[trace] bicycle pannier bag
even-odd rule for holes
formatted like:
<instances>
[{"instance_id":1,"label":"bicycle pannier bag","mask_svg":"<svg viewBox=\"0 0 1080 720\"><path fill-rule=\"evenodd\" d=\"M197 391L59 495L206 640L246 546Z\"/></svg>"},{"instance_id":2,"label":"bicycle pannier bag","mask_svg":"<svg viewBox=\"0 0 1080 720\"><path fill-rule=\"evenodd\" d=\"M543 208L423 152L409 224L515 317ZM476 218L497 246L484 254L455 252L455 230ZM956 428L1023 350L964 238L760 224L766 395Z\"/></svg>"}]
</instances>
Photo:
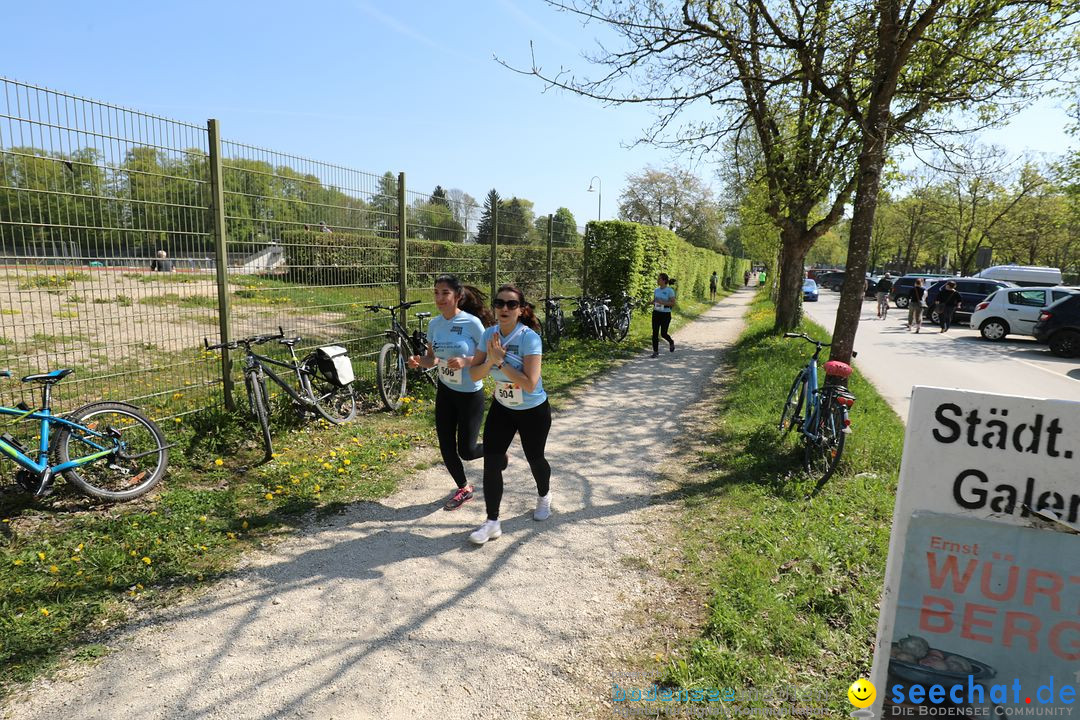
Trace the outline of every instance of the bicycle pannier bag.
<instances>
[{"instance_id":1,"label":"bicycle pannier bag","mask_svg":"<svg viewBox=\"0 0 1080 720\"><path fill-rule=\"evenodd\" d=\"M320 372L329 380L336 385L343 387L353 382L355 378L352 364L345 347L339 346L325 346L317 349L317 360Z\"/></svg>"}]
</instances>

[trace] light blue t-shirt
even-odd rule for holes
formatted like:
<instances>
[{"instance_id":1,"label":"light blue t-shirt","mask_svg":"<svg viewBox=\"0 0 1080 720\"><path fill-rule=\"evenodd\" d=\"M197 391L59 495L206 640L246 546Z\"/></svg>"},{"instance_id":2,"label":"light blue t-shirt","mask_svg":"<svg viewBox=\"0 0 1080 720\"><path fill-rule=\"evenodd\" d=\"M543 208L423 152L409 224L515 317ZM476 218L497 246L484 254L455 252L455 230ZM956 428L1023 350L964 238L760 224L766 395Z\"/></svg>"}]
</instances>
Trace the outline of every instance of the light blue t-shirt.
<instances>
[{"instance_id":1,"label":"light blue t-shirt","mask_svg":"<svg viewBox=\"0 0 1080 720\"><path fill-rule=\"evenodd\" d=\"M428 338L432 345L436 356L440 361L455 357L470 357L476 354L477 348L483 349L484 328L482 322L472 314L462 311L449 320L440 314L432 318L428 327ZM482 381L474 381L471 376L471 370L467 367L451 371L441 361L438 367L440 382L448 388L460 392L475 392L481 390L483 386Z\"/></svg>"},{"instance_id":2,"label":"light blue t-shirt","mask_svg":"<svg viewBox=\"0 0 1080 720\"><path fill-rule=\"evenodd\" d=\"M662 287L657 287L654 291L654 301L669 301L674 300L676 296L675 291L671 286ZM654 303L654 312L661 312L668 313L672 312L672 308L667 306L659 305Z\"/></svg>"},{"instance_id":3,"label":"light blue t-shirt","mask_svg":"<svg viewBox=\"0 0 1080 720\"><path fill-rule=\"evenodd\" d=\"M543 403L547 398L541 378L532 392L528 392L518 386L506 387L514 383L500 370L492 367L490 374L496 382L495 396L498 401L509 409L522 410L534 408ZM500 333L500 341L506 351L506 362L519 371L523 371L525 357L531 355L542 355L542 341L540 335L520 322L506 338ZM486 349L488 341L499 329L497 324L484 330L482 346Z\"/></svg>"}]
</instances>

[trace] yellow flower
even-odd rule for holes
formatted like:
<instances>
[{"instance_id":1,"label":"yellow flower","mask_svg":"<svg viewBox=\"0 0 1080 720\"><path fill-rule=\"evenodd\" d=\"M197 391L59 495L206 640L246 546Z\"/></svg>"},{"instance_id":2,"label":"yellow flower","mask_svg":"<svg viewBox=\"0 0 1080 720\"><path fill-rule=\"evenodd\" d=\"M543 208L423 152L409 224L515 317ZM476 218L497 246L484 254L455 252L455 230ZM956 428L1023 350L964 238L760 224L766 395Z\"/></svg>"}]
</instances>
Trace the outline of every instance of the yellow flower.
<instances>
[{"instance_id":1,"label":"yellow flower","mask_svg":"<svg viewBox=\"0 0 1080 720\"><path fill-rule=\"evenodd\" d=\"M265 499L269 500L273 500L274 496L273 493L268 492L264 495Z\"/></svg>"},{"instance_id":2,"label":"yellow flower","mask_svg":"<svg viewBox=\"0 0 1080 720\"><path fill-rule=\"evenodd\" d=\"M230 540L235 539L236 536L234 532L229 532L228 531L227 536Z\"/></svg>"},{"instance_id":3,"label":"yellow flower","mask_svg":"<svg viewBox=\"0 0 1080 720\"><path fill-rule=\"evenodd\" d=\"M43 616L49 616L50 612L47 608L42 608L41 607L40 612Z\"/></svg>"},{"instance_id":4,"label":"yellow flower","mask_svg":"<svg viewBox=\"0 0 1080 720\"><path fill-rule=\"evenodd\" d=\"M24 564L22 560L20 559L15 559L13 562L14 565L19 566Z\"/></svg>"},{"instance_id":5,"label":"yellow flower","mask_svg":"<svg viewBox=\"0 0 1080 720\"><path fill-rule=\"evenodd\" d=\"M130 550L129 553L132 557L138 556L137 555L137 554L134 550Z\"/></svg>"},{"instance_id":6,"label":"yellow flower","mask_svg":"<svg viewBox=\"0 0 1080 720\"><path fill-rule=\"evenodd\" d=\"M246 529L250 526L249 525L248 521L244 520L242 523L242 529Z\"/></svg>"},{"instance_id":7,"label":"yellow flower","mask_svg":"<svg viewBox=\"0 0 1080 720\"><path fill-rule=\"evenodd\" d=\"M51 573L55 574L59 572L59 568L55 565L51 565L49 569L50 573Z\"/></svg>"},{"instance_id":8,"label":"yellow flower","mask_svg":"<svg viewBox=\"0 0 1080 720\"><path fill-rule=\"evenodd\" d=\"M152 564L152 560L148 557L143 556L142 561L145 565L149 565Z\"/></svg>"},{"instance_id":9,"label":"yellow flower","mask_svg":"<svg viewBox=\"0 0 1080 720\"><path fill-rule=\"evenodd\" d=\"M44 552L39 551L37 554L39 559L43 561L44 560L46 559L46 556Z\"/></svg>"},{"instance_id":10,"label":"yellow flower","mask_svg":"<svg viewBox=\"0 0 1080 720\"><path fill-rule=\"evenodd\" d=\"M330 457L336 457L337 455L338 454L334 451L332 451L329 453Z\"/></svg>"},{"instance_id":11,"label":"yellow flower","mask_svg":"<svg viewBox=\"0 0 1080 720\"><path fill-rule=\"evenodd\" d=\"M321 486L317 484L315 485L314 485L313 489L315 493L319 493L321 490Z\"/></svg>"},{"instance_id":12,"label":"yellow flower","mask_svg":"<svg viewBox=\"0 0 1080 720\"><path fill-rule=\"evenodd\" d=\"M80 543L77 547L75 551L77 552L81 552L82 551L84 547L83 543Z\"/></svg>"},{"instance_id":13,"label":"yellow flower","mask_svg":"<svg viewBox=\"0 0 1080 720\"><path fill-rule=\"evenodd\" d=\"M215 459L214 464L217 466L222 466L224 462L222 458L217 458L219 459Z\"/></svg>"},{"instance_id":14,"label":"yellow flower","mask_svg":"<svg viewBox=\"0 0 1080 720\"><path fill-rule=\"evenodd\" d=\"M346 465L351 465L351 460L347 459L347 458L343 460L343 464Z\"/></svg>"},{"instance_id":15,"label":"yellow flower","mask_svg":"<svg viewBox=\"0 0 1080 720\"><path fill-rule=\"evenodd\" d=\"M203 523L206 523L207 521L207 516L203 515L199 517L199 521Z\"/></svg>"},{"instance_id":16,"label":"yellow flower","mask_svg":"<svg viewBox=\"0 0 1080 720\"><path fill-rule=\"evenodd\" d=\"M323 468L328 470L332 469L332 465L328 462L324 462L322 466Z\"/></svg>"}]
</instances>

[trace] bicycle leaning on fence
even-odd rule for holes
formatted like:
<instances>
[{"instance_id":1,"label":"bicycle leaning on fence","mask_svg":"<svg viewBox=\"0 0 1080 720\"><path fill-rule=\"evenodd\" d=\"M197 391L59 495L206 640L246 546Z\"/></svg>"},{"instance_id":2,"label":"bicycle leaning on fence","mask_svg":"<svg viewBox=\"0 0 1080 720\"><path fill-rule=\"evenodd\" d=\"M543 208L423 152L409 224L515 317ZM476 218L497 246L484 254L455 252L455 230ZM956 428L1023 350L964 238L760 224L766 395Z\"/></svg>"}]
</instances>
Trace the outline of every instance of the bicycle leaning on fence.
<instances>
[{"instance_id":1,"label":"bicycle leaning on fence","mask_svg":"<svg viewBox=\"0 0 1080 720\"><path fill-rule=\"evenodd\" d=\"M259 424L267 460L272 457L273 451L269 420L269 398L266 381L268 377L286 392L298 414L305 420L312 412L335 424L339 424L352 420L356 414L356 406L353 369L345 348L340 346L318 347L299 361L294 347L303 338L297 337L287 338L281 327L277 334L252 336L214 345L203 339L207 351L226 348L232 350L240 348L244 349L243 369L249 409ZM275 340L289 348L291 361L280 361L255 352L252 347L264 344ZM272 370L273 365L289 371L295 375L298 390Z\"/></svg>"},{"instance_id":2,"label":"bicycle leaning on fence","mask_svg":"<svg viewBox=\"0 0 1080 720\"><path fill-rule=\"evenodd\" d=\"M127 501L145 494L162 479L168 464L168 445L161 430L136 406L122 402L91 402L65 415L52 414L51 399L52 387L74 371L68 368L22 377L24 383L37 382L43 385L41 407L35 411L22 403L15 407L0 406L0 414L14 416L13 422L40 422L37 458L16 439L6 433L0 435L0 452L19 466L15 480L27 491L40 498L51 494L55 477L59 474L85 495L108 501ZM11 371L2 370L0 377L12 377Z\"/></svg>"},{"instance_id":3,"label":"bicycle leaning on fence","mask_svg":"<svg viewBox=\"0 0 1080 720\"><path fill-rule=\"evenodd\" d=\"M779 429L786 434L796 427L804 444L804 466L807 472L819 478L811 495L816 495L835 470L842 456L846 435L850 433L850 422L848 412L856 398L841 384L818 385L818 361L821 351L831 344L815 340L802 333L785 333L784 338L801 338L815 346L815 351L805 366L801 368L792 383L781 413ZM825 374L844 381L852 372L850 365L837 361L829 361L824 364Z\"/></svg>"},{"instance_id":4,"label":"bicycle leaning on fence","mask_svg":"<svg viewBox=\"0 0 1080 720\"><path fill-rule=\"evenodd\" d=\"M545 310L545 319L542 326L543 338L547 347L553 350L558 349L561 338L566 332L564 313L561 306L561 300L573 299L562 295L543 298Z\"/></svg>"},{"instance_id":5,"label":"bicycle leaning on fence","mask_svg":"<svg viewBox=\"0 0 1080 720\"><path fill-rule=\"evenodd\" d=\"M390 410L397 410L401 405L407 389L409 369L407 365L408 358L414 355L426 355L428 347L428 341L424 326L425 320L431 316L430 312L415 312L419 326L410 334L408 330L398 319L398 311L409 309L422 301L407 301L394 306L372 305L365 306L369 311L377 313L383 311L389 312L391 319L391 327L384 333L389 341L381 347L376 368L377 382L380 396L386 408ZM429 368L419 368L413 371L432 385L436 384L440 365Z\"/></svg>"}]
</instances>

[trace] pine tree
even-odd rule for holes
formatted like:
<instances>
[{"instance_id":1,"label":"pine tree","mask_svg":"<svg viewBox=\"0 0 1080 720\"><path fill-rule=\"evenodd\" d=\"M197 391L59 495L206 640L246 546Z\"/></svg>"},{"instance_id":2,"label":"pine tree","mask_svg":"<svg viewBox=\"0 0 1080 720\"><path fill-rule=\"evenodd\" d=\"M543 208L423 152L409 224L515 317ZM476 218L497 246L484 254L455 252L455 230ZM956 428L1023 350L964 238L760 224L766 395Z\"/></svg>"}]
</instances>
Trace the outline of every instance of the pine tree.
<instances>
[{"instance_id":1,"label":"pine tree","mask_svg":"<svg viewBox=\"0 0 1080 720\"><path fill-rule=\"evenodd\" d=\"M450 205L446 191L439 185L437 185L429 199L428 204L439 204L449 208Z\"/></svg>"},{"instance_id":2,"label":"pine tree","mask_svg":"<svg viewBox=\"0 0 1080 720\"><path fill-rule=\"evenodd\" d=\"M492 188L486 196L480 219L479 225L476 235L476 242L479 244L490 244L495 232L494 222L494 217L496 210L500 206L501 199L496 189Z\"/></svg>"}]
</instances>

